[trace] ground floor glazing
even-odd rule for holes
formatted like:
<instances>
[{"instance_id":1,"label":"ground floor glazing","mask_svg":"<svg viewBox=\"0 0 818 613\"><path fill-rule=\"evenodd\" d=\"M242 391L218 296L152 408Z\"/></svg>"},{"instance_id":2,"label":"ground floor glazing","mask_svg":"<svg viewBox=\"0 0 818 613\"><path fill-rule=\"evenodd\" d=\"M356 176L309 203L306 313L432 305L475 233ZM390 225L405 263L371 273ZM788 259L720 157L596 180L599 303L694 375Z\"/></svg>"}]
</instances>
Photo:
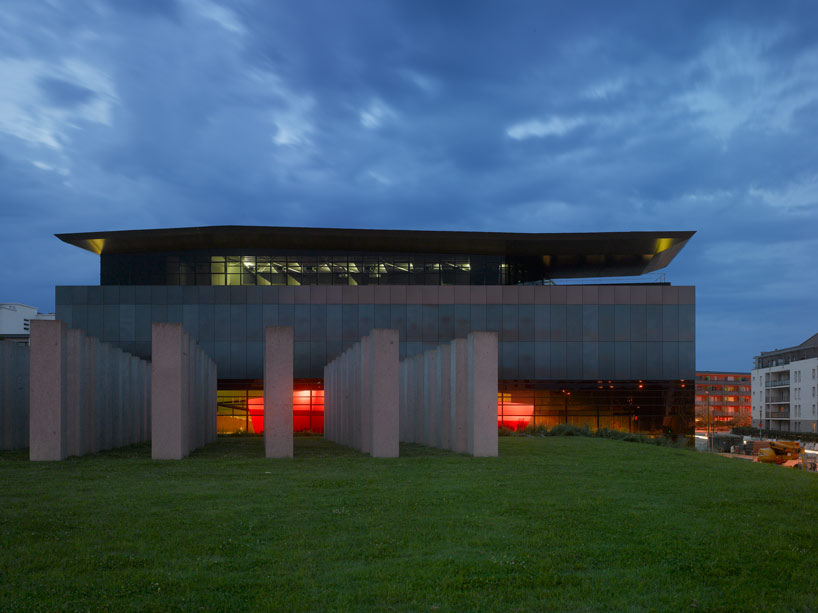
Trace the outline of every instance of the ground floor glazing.
<instances>
[{"instance_id":1,"label":"ground floor glazing","mask_svg":"<svg viewBox=\"0 0 818 613\"><path fill-rule=\"evenodd\" d=\"M498 426L516 430L532 427L552 427L559 424L571 424L592 429L604 428L651 435L670 433L693 435L695 386L685 380L645 381L639 380L555 381L501 380L498 384ZM264 430L263 380L223 380L219 382L217 428L220 434L244 433L259 434ZM324 400L323 379L295 379L293 393L293 431L322 433L324 426Z\"/></svg>"}]
</instances>

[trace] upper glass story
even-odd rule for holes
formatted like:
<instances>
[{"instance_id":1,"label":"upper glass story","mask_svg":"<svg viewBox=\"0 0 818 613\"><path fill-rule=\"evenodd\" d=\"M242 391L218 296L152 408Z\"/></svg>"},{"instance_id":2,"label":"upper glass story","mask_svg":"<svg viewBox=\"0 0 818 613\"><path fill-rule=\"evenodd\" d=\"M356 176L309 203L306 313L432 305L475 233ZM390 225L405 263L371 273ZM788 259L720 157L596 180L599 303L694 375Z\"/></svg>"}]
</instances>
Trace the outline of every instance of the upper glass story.
<instances>
[{"instance_id":1,"label":"upper glass story","mask_svg":"<svg viewBox=\"0 0 818 613\"><path fill-rule=\"evenodd\" d=\"M534 261L493 256L446 254L333 253L285 251L276 252L224 250L218 252L204 251L139 254L101 254L101 285L247 285L251 286L292 285L513 285L523 283L543 283L545 270Z\"/></svg>"},{"instance_id":2,"label":"upper glass story","mask_svg":"<svg viewBox=\"0 0 818 613\"><path fill-rule=\"evenodd\" d=\"M666 267L694 233L687 231L649 232L537 233L463 232L234 226L138 230L57 235L61 240L101 255L101 285L297 286L302 285L498 285L547 284L553 279L636 276Z\"/></svg>"}]
</instances>

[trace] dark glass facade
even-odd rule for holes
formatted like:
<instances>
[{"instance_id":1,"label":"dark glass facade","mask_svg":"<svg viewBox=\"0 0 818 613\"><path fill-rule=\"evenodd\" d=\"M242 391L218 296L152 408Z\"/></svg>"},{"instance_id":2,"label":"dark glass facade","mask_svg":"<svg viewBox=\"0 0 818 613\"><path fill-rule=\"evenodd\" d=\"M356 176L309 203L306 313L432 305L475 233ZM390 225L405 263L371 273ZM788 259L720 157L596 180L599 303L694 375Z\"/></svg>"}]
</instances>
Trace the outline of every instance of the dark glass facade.
<instances>
[{"instance_id":1,"label":"dark glass facade","mask_svg":"<svg viewBox=\"0 0 818 613\"><path fill-rule=\"evenodd\" d=\"M568 381L501 381L499 386L498 409L498 423L515 431L527 427L552 427L559 424L569 424L588 427L592 430L602 428L649 434L678 433L688 432L692 427L689 407L693 403L695 383L687 380L667 381L611 380L583 381L572 380Z\"/></svg>"},{"instance_id":2,"label":"dark glass facade","mask_svg":"<svg viewBox=\"0 0 818 613\"><path fill-rule=\"evenodd\" d=\"M575 380L695 379L695 306L691 289L658 284L654 286L614 286L466 287L462 298L455 295L455 288L398 286L385 288L133 286L57 287L57 318L143 358L150 358L151 322L180 322L217 363L220 379L260 379L262 375L263 330L266 325L294 327L296 378L322 378L323 366L376 327L399 330L401 360L477 330L498 332L500 379Z\"/></svg>"}]
</instances>

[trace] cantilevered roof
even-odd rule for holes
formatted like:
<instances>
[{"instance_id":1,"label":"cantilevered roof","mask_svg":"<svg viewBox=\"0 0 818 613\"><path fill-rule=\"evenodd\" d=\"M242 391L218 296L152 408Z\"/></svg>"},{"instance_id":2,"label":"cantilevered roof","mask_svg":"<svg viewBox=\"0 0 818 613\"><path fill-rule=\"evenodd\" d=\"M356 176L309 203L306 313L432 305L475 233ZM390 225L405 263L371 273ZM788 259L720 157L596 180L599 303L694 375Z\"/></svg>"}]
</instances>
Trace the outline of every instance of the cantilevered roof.
<instances>
[{"instance_id":1,"label":"cantilevered roof","mask_svg":"<svg viewBox=\"0 0 818 613\"><path fill-rule=\"evenodd\" d=\"M388 253L493 255L537 261L550 278L637 275L665 268L695 232L691 231L566 233L517 233L269 227L265 226L210 226L201 227L60 234L55 235L63 241L98 254L150 253L201 250L280 250Z\"/></svg>"}]
</instances>

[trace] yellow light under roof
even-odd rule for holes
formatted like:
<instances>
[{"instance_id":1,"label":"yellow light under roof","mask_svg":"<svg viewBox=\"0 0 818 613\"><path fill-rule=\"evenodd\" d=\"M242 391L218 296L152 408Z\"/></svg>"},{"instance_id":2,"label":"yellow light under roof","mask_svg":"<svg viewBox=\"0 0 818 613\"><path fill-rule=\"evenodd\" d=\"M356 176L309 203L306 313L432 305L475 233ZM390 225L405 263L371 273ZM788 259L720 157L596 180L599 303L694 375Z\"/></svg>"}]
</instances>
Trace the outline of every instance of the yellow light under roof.
<instances>
[{"instance_id":1,"label":"yellow light under roof","mask_svg":"<svg viewBox=\"0 0 818 613\"><path fill-rule=\"evenodd\" d=\"M105 239L89 239L88 242L93 252L98 255L102 253L105 243Z\"/></svg>"},{"instance_id":2,"label":"yellow light under roof","mask_svg":"<svg viewBox=\"0 0 818 613\"><path fill-rule=\"evenodd\" d=\"M656 240L655 253L659 253L669 248L673 245L673 239L669 238L660 238Z\"/></svg>"}]
</instances>

